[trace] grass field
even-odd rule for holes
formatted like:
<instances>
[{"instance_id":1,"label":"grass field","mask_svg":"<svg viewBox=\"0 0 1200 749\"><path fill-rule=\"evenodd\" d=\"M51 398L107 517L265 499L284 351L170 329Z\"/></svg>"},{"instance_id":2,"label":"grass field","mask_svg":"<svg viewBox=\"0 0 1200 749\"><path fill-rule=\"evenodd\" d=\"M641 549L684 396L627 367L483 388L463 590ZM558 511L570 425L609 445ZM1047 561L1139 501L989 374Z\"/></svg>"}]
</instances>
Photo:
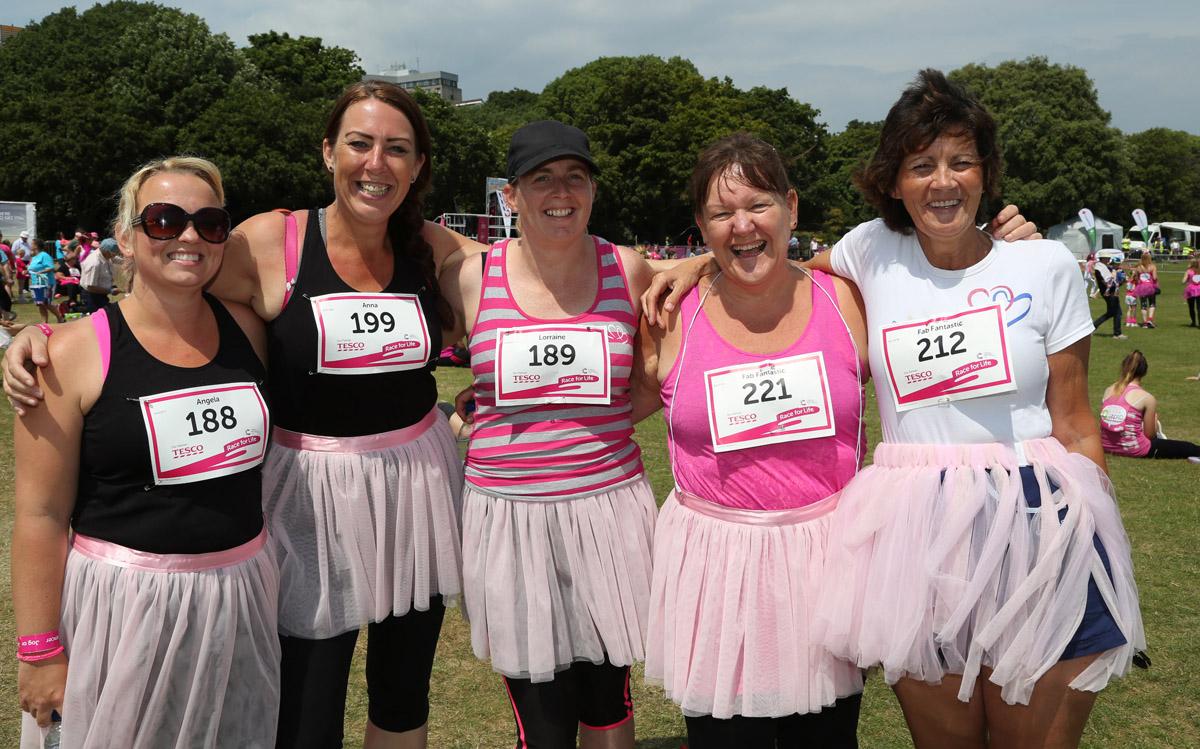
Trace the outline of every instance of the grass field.
<instances>
[{"instance_id":1,"label":"grass field","mask_svg":"<svg viewBox=\"0 0 1200 749\"><path fill-rule=\"evenodd\" d=\"M1091 748L1200 747L1200 684L1193 676L1200 668L1200 600L1197 595L1198 558L1196 551L1200 519L1200 467L1183 461L1151 461L1116 458L1109 463L1131 540L1153 667L1116 682L1102 694L1085 733L1083 745ZM1158 330L1127 329L1128 341L1113 341L1106 334L1093 337L1090 392L1095 406L1104 387L1115 378L1120 359L1132 348L1140 348L1151 362L1146 387L1158 397L1168 437L1200 442L1200 382L1183 381L1200 370L1200 330L1187 328L1187 311L1179 292L1182 266L1161 266L1164 290ZM457 610L449 611L434 669L430 747L508 748L514 744L511 713L498 677L471 653L467 628ZM685 734L678 710L655 689L643 686L639 670L634 676L638 746L648 749L677 749ZM912 746L891 691L874 674L868 684L859 734L864 748ZM0 440L0 605L0 642L12 643L15 635L9 593L8 552L13 512L11 439ZM637 436L656 496L664 498L671 484L662 420L656 415L638 427ZM19 722L15 682L16 662L12 657L0 659L0 746L17 746ZM360 641L346 711L346 747L359 745L367 711L362 672L364 640ZM449 398L469 381L466 370L450 369L437 373L443 397ZM12 411L0 407L0 431L10 435ZM871 405L869 419L873 443L878 440L878 425ZM29 322L35 316L31 305L20 305L21 318ZM1093 300L1094 313L1102 307ZM347 408L358 405L348 398Z\"/></svg>"}]
</instances>

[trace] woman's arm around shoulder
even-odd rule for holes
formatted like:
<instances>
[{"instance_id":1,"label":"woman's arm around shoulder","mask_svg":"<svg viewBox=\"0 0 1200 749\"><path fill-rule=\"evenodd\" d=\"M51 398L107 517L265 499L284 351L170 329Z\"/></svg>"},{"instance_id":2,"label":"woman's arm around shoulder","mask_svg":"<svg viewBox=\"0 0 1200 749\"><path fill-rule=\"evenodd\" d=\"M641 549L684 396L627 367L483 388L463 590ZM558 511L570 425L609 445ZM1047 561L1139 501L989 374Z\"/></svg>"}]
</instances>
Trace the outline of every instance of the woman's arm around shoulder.
<instances>
[{"instance_id":1,"label":"woman's arm around shoulder","mask_svg":"<svg viewBox=\"0 0 1200 749\"><path fill-rule=\"evenodd\" d=\"M487 246L434 222L425 220L421 235L430 246L434 255L435 268L440 275L448 259L460 252L469 255L476 254L488 250Z\"/></svg>"},{"instance_id":2,"label":"woman's arm around shoulder","mask_svg":"<svg viewBox=\"0 0 1200 749\"><path fill-rule=\"evenodd\" d=\"M631 248L617 245L616 249L619 254L620 261L625 273L632 305L635 316L640 317L642 313L642 298L649 287L655 273L649 262L642 257L640 253Z\"/></svg>"},{"instance_id":3,"label":"woman's arm around shoulder","mask_svg":"<svg viewBox=\"0 0 1200 749\"><path fill-rule=\"evenodd\" d=\"M264 320L273 320L282 311L285 279L285 216L276 211L254 215L235 227L226 244L221 269L207 290L222 300L249 306ZM299 259L307 211L299 211L294 214L297 224L297 256Z\"/></svg>"},{"instance_id":4,"label":"woman's arm around shoulder","mask_svg":"<svg viewBox=\"0 0 1200 749\"><path fill-rule=\"evenodd\" d=\"M836 302L856 347L863 373L863 382L870 378L868 354L868 339L866 325L865 305L861 295L856 285L846 279L836 276L831 276L836 295Z\"/></svg>"},{"instance_id":5,"label":"woman's arm around shoulder","mask_svg":"<svg viewBox=\"0 0 1200 749\"><path fill-rule=\"evenodd\" d=\"M268 362L266 328L266 324L256 311L246 305L226 300L221 300L223 304L248 340L260 360L265 366Z\"/></svg>"},{"instance_id":6,"label":"woman's arm around shoulder","mask_svg":"<svg viewBox=\"0 0 1200 749\"><path fill-rule=\"evenodd\" d=\"M31 635L58 630L61 617L61 603L69 524L75 501L83 417L98 397L102 382L99 350L90 320L81 320L58 327L49 344L50 360L70 363L56 368L52 362L38 372L38 381L45 395L45 403L14 422L14 456L16 465L15 500L12 546L12 586L17 635ZM18 664L18 690L22 709L31 713L41 726L49 725L52 711L62 709L67 667L65 654L43 660Z\"/></svg>"},{"instance_id":7,"label":"woman's arm around shoulder","mask_svg":"<svg viewBox=\"0 0 1200 749\"><path fill-rule=\"evenodd\" d=\"M443 331L443 341L449 345L470 334L477 316L482 291L485 248L479 244L479 251L463 251L450 256L439 269L439 289L455 315L453 326Z\"/></svg>"},{"instance_id":8,"label":"woman's arm around shoulder","mask_svg":"<svg viewBox=\"0 0 1200 749\"><path fill-rule=\"evenodd\" d=\"M1107 467L1100 439L1099 423L1094 414L1088 401L1088 361L1090 350L1090 336L1085 336L1061 350L1047 357L1049 372L1046 394L1046 404L1052 420L1052 435L1070 452L1078 453L1092 460L1107 474Z\"/></svg>"}]
</instances>

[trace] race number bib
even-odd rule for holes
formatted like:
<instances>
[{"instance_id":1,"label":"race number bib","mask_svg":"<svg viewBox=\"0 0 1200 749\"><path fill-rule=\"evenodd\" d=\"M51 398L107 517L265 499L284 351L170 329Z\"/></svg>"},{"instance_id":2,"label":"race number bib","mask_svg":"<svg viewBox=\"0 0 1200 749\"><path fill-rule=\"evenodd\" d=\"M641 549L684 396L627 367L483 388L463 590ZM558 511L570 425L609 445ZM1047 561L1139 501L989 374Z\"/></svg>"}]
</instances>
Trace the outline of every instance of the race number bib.
<instances>
[{"instance_id":1,"label":"race number bib","mask_svg":"<svg viewBox=\"0 0 1200 749\"><path fill-rule=\"evenodd\" d=\"M818 352L775 360L705 371L704 376L711 438L715 452L733 451L760 445L811 439L833 435L835 430L827 373L822 352Z\"/></svg>"},{"instance_id":2,"label":"race number bib","mask_svg":"<svg viewBox=\"0 0 1200 749\"><path fill-rule=\"evenodd\" d=\"M355 375L419 369L426 365L430 357L430 337L419 298L414 294L368 293L350 293L320 295L311 299L317 332L317 372Z\"/></svg>"},{"instance_id":3,"label":"race number bib","mask_svg":"<svg viewBox=\"0 0 1200 749\"><path fill-rule=\"evenodd\" d=\"M603 326L571 325L546 325L534 327L502 329L498 331L496 350L496 405L503 406L549 403L576 403L609 404L611 400L607 328Z\"/></svg>"},{"instance_id":4,"label":"race number bib","mask_svg":"<svg viewBox=\"0 0 1200 749\"><path fill-rule=\"evenodd\" d=\"M902 323L882 329L883 352L888 379L895 399L897 411L901 412L925 406L998 394L1016 390L1010 353L1007 345L1005 321L999 304L932 319Z\"/></svg>"},{"instance_id":5,"label":"race number bib","mask_svg":"<svg viewBox=\"0 0 1200 749\"><path fill-rule=\"evenodd\" d=\"M150 449L152 474L156 485L180 484L200 481L245 471L260 464L265 456L269 423L267 407L255 383L246 382L189 388L143 397L139 401Z\"/></svg>"}]
</instances>

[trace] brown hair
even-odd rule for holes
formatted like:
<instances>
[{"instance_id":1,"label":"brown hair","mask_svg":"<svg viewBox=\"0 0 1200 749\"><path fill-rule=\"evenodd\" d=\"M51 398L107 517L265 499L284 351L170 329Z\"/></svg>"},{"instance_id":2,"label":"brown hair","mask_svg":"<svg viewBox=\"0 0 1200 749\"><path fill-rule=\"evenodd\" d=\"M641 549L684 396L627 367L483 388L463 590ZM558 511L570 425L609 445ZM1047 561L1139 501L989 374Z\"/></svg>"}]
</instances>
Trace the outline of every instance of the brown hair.
<instances>
[{"instance_id":1,"label":"brown hair","mask_svg":"<svg viewBox=\"0 0 1200 749\"><path fill-rule=\"evenodd\" d=\"M889 111L881 131L879 145L870 162L853 176L855 183L864 197L879 212L888 228L908 234L915 225L902 202L892 196L905 157L927 147L942 135L967 136L974 141L982 165L984 196L994 199L999 196L999 184L1003 168L1002 156L996 138L996 125L988 110L962 87L947 80L942 72L925 68L905 90Z\"/></svg>"},{"instance_id":2,"label":"brown hair","mask_svg":"<svg viewBox=\"0 0 1200 749\"><path fill-rule=\"evenodd\" d=\"M1140 350L1134 349L1122 360L1119 378L1113 386L1114 391L1120 392L1133 380L1143 378L1148 371L1148 363L1144 355Z\"/></svg>"},{"instance_id":3,"label":"brown hair","mask_svg":"<svg viewBox=\"0 0 1200 749\"><path fill-rule=\"evenodd\" d=\"M700 216L713 180L720 177L736 166L739 171L739 181L755 188L776 194L781 197L786 196L791 188L783 161L774 147L762 140L746 132L736 132L712 143L699 154L689 182L688 194L696 217Z\"/></svg>"},{"instance_id":4,"label":"brown hair","mask_svg":"<svg viewBox=\"0 0 1200 749\"><path fill-rule=\"evenodd\" d=\"M345 112L353 104L368 99L377 99L400 111L408 120L413 128L417 153L423 157L423 163L404 200L389 219L387 233L394 254L412 260L422 274L424 286L434 301L434 308L444 328L453 328L454 319L452 310L440 293L432 249L421 234L424 225L423 204L424 198L431 186L432 146L429 128L420 106L412 95L396 84L378 80L366 80L350 84L335 102L328 116L323 139L332 145L337 139Z\"/></svg>"}]
</instances>

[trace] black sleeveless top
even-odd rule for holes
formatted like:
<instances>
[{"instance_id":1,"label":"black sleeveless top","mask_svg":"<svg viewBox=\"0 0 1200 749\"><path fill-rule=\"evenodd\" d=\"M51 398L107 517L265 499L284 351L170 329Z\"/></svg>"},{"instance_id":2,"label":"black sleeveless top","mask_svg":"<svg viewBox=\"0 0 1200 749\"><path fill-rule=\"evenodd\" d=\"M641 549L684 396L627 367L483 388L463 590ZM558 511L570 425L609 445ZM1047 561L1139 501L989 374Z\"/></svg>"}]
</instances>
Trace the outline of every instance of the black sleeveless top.
<instances>
[{"instance_id":1,"label":"black sleeveless top","mask_svg":"<svg viewBox=\"0 0 1200 749\"><path fill-rule=\"evenodd\" d=\"M143 348L131 332L118 304L107 305L111 347L110 365L99 398L84 419L77 496L71 523L76 532L139 550L162 554L197 554L230 549L256 538L263 526L260 467L196 482L154 485L150 446L138 398L188 388L235 382L254 382L261 391L267 372L240 327L220 302L205 294L218 324L219 342L217 355L207 364L193 369L162 363Z\"/></svg>"},{"instance_id":2,"label":"black sleeveless top","mask_svg":"<svg viewBox=\"0 0 1200 749\"><path fill-rule=\"evenodd\" d=\"M372 435L409 426L423 419L437 402L437 388L433 373L442 346L440 324L434 307L435 295L425 287L420 269L409 259L396 254L392 279L380 293L404 293L418 295L429 334L429 359L423 368L370 374L348 374L317 372L317 329L310 298L327 294L356 292L338 276L328 257L318 208L309 211L300 263L290 301L268 327L268 347L271 376L272 419L277 426L294 432L337 437Z\"/></svg>"}]
</instances>

